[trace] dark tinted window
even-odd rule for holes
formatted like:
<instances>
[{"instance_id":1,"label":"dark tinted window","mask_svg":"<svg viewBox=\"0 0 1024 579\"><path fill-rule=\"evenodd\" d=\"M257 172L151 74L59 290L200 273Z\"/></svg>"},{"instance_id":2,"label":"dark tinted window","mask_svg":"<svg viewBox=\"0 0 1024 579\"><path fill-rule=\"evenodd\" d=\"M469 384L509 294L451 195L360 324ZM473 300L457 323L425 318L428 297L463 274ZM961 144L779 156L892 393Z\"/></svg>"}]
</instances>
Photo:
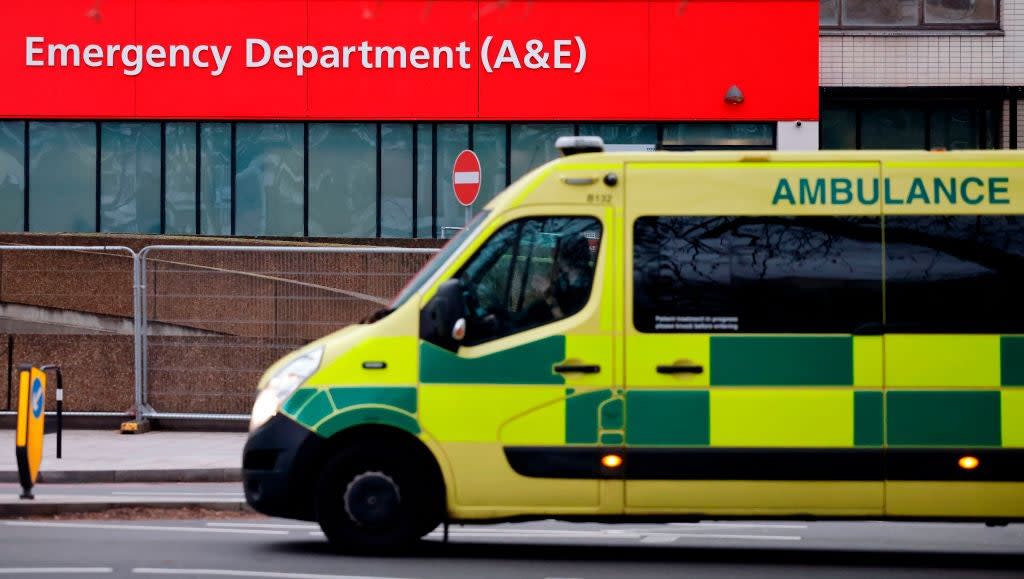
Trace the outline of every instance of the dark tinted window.
<instances>
[{"instance_id":1,"label":"dark tinted window","mask_svg":"<svg viewBox=\"0 0 1024 579\"><path fill-rule=\"evenodd\" d=\"M916 217L886 217L886 289L888 331L961 332L1024 332L1024 216L914 216Z\"/></svg>"},{"instance_id":2,"label":"dark tinted window","mask_svg":"<svg viewBox=\"0 0 1024 579\"><path fill-rule=\"evenodd\" d=\"M468 314L465 344L472 345L506 336L570 316L580 311L588 301L591 290L601 234L601 224L594 218L552 218L521 219L506 225L496 232L463 268L458 275L464 289Z\"/></svg>"},{"instance_id":3,"label":"dark tinted window","mask_svg":"<svg viewBox=\"0 0 1024 579\"><path fill-rule=\"evenodd\" d=\"M643 332L811 332L849 333L865 325L882 322L882 263L881 230L878 218L799 217L644 217L636 220L634 232L634 325Z\"/></svg>"}]
</instances>

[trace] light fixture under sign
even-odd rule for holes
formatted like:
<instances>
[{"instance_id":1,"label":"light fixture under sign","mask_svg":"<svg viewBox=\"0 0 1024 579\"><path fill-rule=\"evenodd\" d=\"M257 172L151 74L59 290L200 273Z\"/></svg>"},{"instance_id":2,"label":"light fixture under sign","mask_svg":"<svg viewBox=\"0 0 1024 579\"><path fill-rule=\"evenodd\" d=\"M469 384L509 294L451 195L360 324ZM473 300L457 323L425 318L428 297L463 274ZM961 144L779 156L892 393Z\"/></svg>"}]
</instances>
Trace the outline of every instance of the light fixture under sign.
<instances>
[{"instance_id":1,"label":"light fixture under sign","mask_svg":"<svg viewBox=\"0 0 1024 579\"><path fill-rule=\"evenodd\" d=\"M730 86L725 95L724 100L727 104L734 105L742 104L744 101L744 95L740 88L736 85Z\"/></svg>"}]
</instances>

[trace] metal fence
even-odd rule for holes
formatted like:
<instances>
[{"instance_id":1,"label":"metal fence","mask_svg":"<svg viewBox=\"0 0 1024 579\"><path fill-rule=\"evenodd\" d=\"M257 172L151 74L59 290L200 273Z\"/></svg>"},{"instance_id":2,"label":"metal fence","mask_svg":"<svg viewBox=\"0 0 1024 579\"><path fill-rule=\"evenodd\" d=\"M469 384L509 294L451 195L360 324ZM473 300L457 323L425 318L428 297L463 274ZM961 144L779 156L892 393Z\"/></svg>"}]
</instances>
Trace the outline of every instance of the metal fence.
<instances>
[{"instance_id":1,"label":"metal fence","mask_svg":"<svg viewBox=\"0 0 1024 579\"><path fill-rule=\"evenodd\" d=\"M7 374L2 413L13 414L16 407L15 368L18 363L59 363L67 382L74 384L88 384L89 388L70 388L65 401L70 408L91 410L77 413L99 416L129 416L134 409L133 387L138 376L134 369L133 335L139 330L136 320L139 257L132 248L121 246L13 246L0 246L0 361Z\"/></svg>"},{"instance_id":2,"label":"metal fence","mask_svg":"<svg viewBox=\"0 0 1024 579\"><path fill-rule=\"evenodd\" d=\"M37 354L47 359L28 359L32 351L17 347L0 361L64 364L70 414L85 408L115 409L101 414L133 414L138 418L247 419L260 375L279 357L299 346L362 319L384 306L438 249L382 247L156 245L137 252L127 247L95 246L0 246L0 258L20 252L39 256L34 263L0 261L0 325L5 308L47 313L59 323L51 324L53 347ZM68 328L75 319L91 330L85 343L78 343ZM108 267L106 255L116 255L120 261ZM10 334L24 339L16 326ZM76 389L82 392L77 402L73 396Z\"/></svg>"}]
</instances>

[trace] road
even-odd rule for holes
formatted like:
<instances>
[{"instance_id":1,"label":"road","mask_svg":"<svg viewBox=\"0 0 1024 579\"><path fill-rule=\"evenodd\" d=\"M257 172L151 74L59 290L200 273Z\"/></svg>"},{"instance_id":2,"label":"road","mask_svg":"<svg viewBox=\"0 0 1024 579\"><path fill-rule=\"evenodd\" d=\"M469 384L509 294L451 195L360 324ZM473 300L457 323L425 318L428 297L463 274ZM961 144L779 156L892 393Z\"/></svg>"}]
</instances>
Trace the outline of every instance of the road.
<instances>
[{"instance_id":1,"label":"road","mask_svg":"<svg viewBox=\"0 0 1024 579\"><path fill-rule=\"evenodd\" d=\"M403 556L390 558L341 556L331 552L315 524L267 518L206 521L0 520L0 575L43 577L93 576L100 577L265 577L287 579L331 577L453 579L460 578L546 578L749 577L1020 577L1024 564L1024 524L990 529L980 524L746 522L646 525L565 524L552 521L452 528L449 544L444 545L437 530L420 549Z\"/></svg>"}]
</instances>

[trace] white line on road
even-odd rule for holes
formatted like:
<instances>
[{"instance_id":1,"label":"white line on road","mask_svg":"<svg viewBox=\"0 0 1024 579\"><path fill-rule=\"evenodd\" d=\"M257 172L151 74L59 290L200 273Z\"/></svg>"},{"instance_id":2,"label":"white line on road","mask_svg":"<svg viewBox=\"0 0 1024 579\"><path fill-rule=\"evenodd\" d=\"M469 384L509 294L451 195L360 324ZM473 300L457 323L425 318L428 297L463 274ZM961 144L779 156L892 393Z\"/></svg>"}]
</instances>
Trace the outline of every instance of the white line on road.
<instances>
[{"instance_id":1,"label":"white line on road","mask_svg":"<svg viewBox=\"0 0 1024 579\"><path fill-rule=\"evenodd\" d=\"M631 530L578 531L531 529L489 530L485 529L471 530L454 529L449 535L457 537L533 538L555 539L559 538L598 539L639 539L646 543L669 543L681 538L694 539L783 541L800 541L803 537L795 535L763 535L696 533L675 533L653 532L635 529ZM442 532L434 531L427 536L433 537L442 536ZM320 534L315 532L309 534Z\"/></svg>"},{"instance_id":2,"label":"white line on road","mask_svg":"<svg viewBox=\"0 0 1024 579\"><path fill-rule=\"evenodd\" d=\"M687 534L677 533L650 533L641 541L645 543L665 543L672 542L679 538L694 539L740 540L787 541L798 541L802 540L802 536L788 535L753 535L731 534L703 534L691 533Z\"/></svg>"},{"instance_id":3,"label":"white line on road","mask_svg":"<svg viewBox=\"0 0 1024 579\"><path fill-rule=\"evenodd\" d=\"M303 530L315 530L320 528L316 525L284 524L260 523L243 523L221 522L207 522L206 525L210 527L241 528L265 528L280 529Z\"/></svg>"},{"instance_id":4,"label":"white line on road","mask_svg":"<svg viewBox=\"0 0 1024 579\"><path fill-rule=\"evenodd\" d=\"M131 569L133 574L201 576L199 575L217 576L256 577L287 579L403 579L393 577L338 575L274 572L241 570L221 569L184 569L162 568L140 568Z\"/></svg>"},{"instance_id":5,"label":"white line on road","mask_svg":"<svg viewBox=\"0 0 1024 579\"><path fill-rule=\"evenodd\" d=\"M0 568L0 574L24 575L25 574L106 574L114 572L111 567L82 567L78 568L70 567L48 567L26 568Z\"/></svg>"},{"instance_id":6,"label":"white line on road","mask_svg":"<svg viewBox=\"0 0 1024 579\"><path fill-rule=\"evenodd\" d=\"M151 496L155 495L160 496L227 496L244 498L244 493L238 492L187 492L167 491L163 492L159 491L115 491L110 494L121 496Z\"/></svg>"},{"instance_id":7,"label":"white line on road","mask_svg":"<svg viewBox=\"0 0 1024 579\"><path fill-rule=\"evenodd\" d=\"M672 526L696 528L704 527L709 528L715 527L720 528L754 528L777 529L807 529L808 525L792 524L764 524L742 523L718 523L703 522L699 523L668 523Z\"/></svg>"},{"instance_id":8,"label":"white line on road","mask_svg":"<svg viewBox=\"0 0 1024 579\"><path fill-rule=\"evenodd\" d=\"M289 531L273 530L241 529L228 529L197 527L184 527L112 524L69 523L61 522L17 521L3 521L4 525L11 526L55 528L66 528L141 531L174 532L219 533L257 534L268 535L287 535Z\"/></svg>"}]
</instances>

